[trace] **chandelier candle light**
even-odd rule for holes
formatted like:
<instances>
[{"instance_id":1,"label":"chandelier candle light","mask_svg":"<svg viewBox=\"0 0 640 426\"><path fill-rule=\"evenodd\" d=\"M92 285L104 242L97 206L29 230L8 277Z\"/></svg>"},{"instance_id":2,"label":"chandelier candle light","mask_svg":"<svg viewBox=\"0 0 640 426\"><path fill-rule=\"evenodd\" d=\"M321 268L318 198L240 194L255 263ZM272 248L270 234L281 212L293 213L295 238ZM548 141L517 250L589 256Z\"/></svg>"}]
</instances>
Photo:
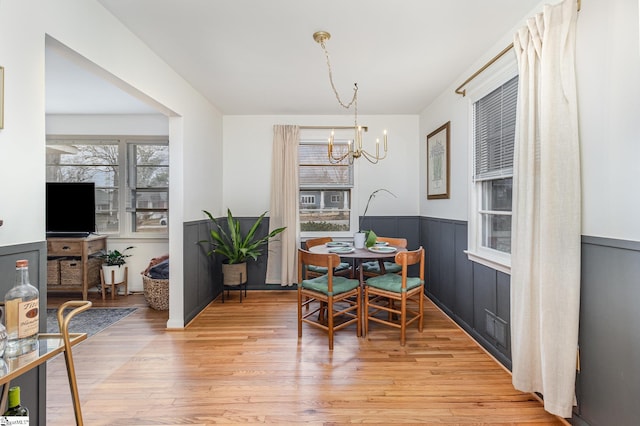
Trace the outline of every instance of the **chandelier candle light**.
<instances>
[{"instance_id":1,"label":"chandelier candle light","mask_svg":"<svg viewBox=\"0 0 640 426\"><path fill-rule=\"evenodd\" d=\"M319 43L325 53L330 81L332 89L339 103L343 108L348 109L352 106L354 107L354 124L355 134L354 141L348 140L348 149L346 153L336 155L333 150L334 142L334 130L332 130L328 142L328 157L331 163L338 163L348 158L349 164L353 164L354 159L363 157L374 164L387 157L387 131L384 129L383 138L383 155L380 157L380 140L376 138L376 146L375 155L368 152L363 149L363 132L369 129L365 126L358 125L358 114L357 103L358 85L354 82L353 97L349 103L344 103L341 99L334 85L331 66L328 52L324 43L330 38L330 34L325 31L318 31L313 34L314 40Z\"/></svg>"}]
</instances>

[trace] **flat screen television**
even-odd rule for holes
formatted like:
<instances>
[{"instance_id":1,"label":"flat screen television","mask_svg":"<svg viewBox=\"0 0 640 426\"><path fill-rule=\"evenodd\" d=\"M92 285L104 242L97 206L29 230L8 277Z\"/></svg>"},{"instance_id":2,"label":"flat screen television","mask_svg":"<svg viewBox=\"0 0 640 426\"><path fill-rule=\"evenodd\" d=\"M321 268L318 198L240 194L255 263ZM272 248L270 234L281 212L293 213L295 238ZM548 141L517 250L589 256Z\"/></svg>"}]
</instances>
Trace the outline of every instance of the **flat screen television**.
<instances>
[{"instance_id":1,"label":"flat screen television","mask_svg":"<svg viewBox=\"0 0 640 426\"><path fill-rule=\"evenodd\" d=\"M85 237L96 231L95 214L95 183L74 183L46 182L46 229L47 237L63 236L70 237Z\"/></svg>"}]
</instances>

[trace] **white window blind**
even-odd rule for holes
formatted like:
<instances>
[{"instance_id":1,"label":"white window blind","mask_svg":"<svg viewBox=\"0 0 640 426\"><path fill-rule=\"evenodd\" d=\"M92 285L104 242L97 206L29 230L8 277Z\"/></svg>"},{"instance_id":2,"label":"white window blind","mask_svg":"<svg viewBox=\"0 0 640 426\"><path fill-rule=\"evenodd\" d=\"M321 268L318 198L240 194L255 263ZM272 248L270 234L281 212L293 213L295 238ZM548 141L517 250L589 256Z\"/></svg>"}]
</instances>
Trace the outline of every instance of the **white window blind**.
<instances>
[{"instance_id":1,"label":"white window blind","mask_svg":"<svg viewBox=\"0 0 640 426\"><path fill-rule=\"evenodd\" d=\"M327 154L327 143L306 143L302 140L299 146L299 182L300 188L349 188L353 187L353 167L345 160L335 165L329 161ZM334 151L336 155L346 152L347 143L334 145Z\"/></svg>"},{"instance_id":2,"label":"white window blind","mask_svg":"<svg viewBox=\"0 0 640 426\"><path fill-rule=\"evenodd\" d=\"M474 106L475 152L474 171L473 175L474 181L480 181L513 175L513 165L518 77L516 76L476 102Z\"/></svg>"}]
</instances>

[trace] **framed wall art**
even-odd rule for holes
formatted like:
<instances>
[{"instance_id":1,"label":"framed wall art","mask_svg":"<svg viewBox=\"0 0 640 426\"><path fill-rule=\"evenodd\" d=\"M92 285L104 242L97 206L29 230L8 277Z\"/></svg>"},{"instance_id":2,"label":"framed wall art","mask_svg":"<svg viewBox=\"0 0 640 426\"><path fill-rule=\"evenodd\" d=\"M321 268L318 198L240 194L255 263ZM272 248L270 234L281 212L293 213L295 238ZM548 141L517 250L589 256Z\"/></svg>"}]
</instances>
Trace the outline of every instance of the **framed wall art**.
<instances>
[{"instance_id":1,"label":"framed wall art","mask_svg":"<svg viewBox=\"0 0 640 426\"><path fill-rule=\"evenodd\" d=\"M427 199L449 199L450 183L449 185L450 175L450 121L429 134L426 141L427 161Z\"/></svg>"}]
</instances>

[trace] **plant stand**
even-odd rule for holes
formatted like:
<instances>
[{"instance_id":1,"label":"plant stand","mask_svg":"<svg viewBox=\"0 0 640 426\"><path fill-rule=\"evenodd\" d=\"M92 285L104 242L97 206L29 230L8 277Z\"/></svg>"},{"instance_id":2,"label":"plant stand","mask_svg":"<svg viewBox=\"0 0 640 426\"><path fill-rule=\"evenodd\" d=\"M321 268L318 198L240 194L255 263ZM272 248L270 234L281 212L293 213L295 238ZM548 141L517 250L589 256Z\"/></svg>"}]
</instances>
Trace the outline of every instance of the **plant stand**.
<instances>
[{"instance_id":1,"label":"plant stand","mask_svg":"<svg viewBox=\"0 0 640 426\"><path fill-rule=\"evenodd\" d=\"M125 291L124 295L128 297L128 268L129 267L125 266L124 276L123 281L119 282L115 282L115 272L111 270L111 279L109 283L106 283L103 270L100 270L101 288L102 298L103 302L106 298L105 293L105 289L107 286L111 287L111 300L115 299L115 296L118 291L118 286L123 285Z\"/></svg>"},{"instance_id":2,"label":"plant stand","mask_svg":"<svg viewBox=\"0 0 640 426\"><path fill-rule=\"evenodd\" d=\"M246 277L243 281L243 276L241 272L240 274L239 284L225 284L224 273L222 279L223 284L222 297L222 303L224 303L225 299L224 291L227 290L227 297L229 297L229 293L231 289L235 289L239 290L240 298L240 303L242 303L242 296L243 298L242 291L244 286L244 296L247 297L247 282Z\"/></svg>"},{"instance_id":3,"label":"plant stand","mask_svg":"<svg viewBox=\"0 0 640 426\"><path fill-rule=\"evenodd\" d=\"M246 297L247 283L247 262L230 264L222 262L222 282L223 286L222 297L222 301L224 304L224 290L227 289L227 297L231 289L238 289L240 292L240 302L242 302L242 287L244 286L245 297Z\"/></svg>"}]
</instances>

